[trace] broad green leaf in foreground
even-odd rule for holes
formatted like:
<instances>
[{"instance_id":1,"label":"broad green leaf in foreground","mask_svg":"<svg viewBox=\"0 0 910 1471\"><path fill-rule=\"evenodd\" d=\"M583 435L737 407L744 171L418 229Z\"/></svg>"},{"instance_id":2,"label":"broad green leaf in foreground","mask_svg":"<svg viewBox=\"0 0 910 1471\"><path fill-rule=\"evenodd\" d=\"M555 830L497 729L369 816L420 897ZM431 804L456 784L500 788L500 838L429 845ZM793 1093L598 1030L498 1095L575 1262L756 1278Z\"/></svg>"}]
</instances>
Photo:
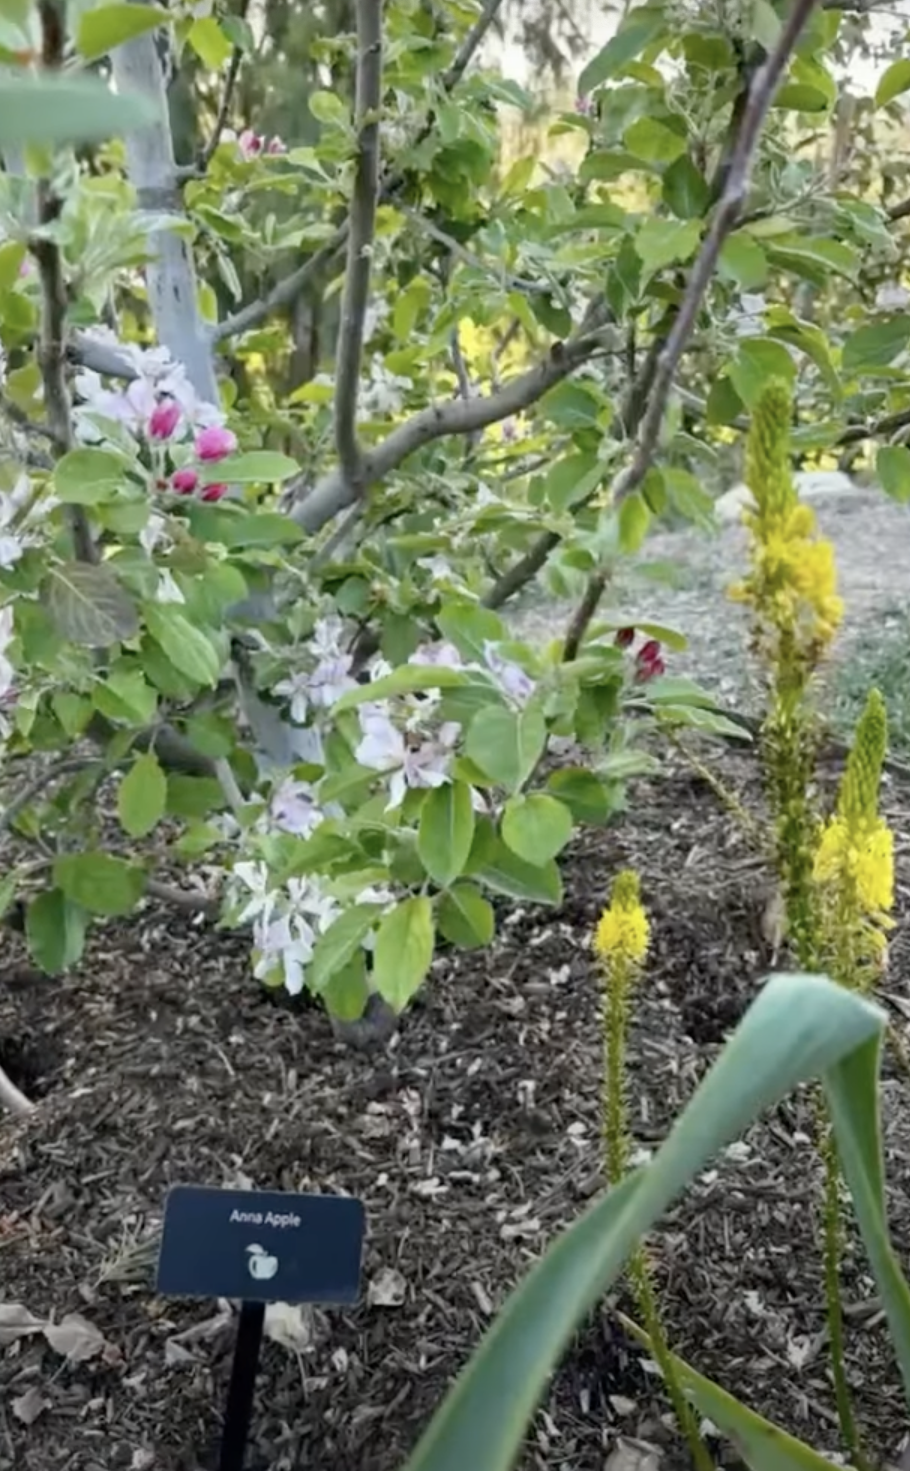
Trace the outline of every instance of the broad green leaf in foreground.
<instances>
[{"instance_id":1,"label":"broad green leaf in foreground","mask_svg":"<svg viewBox=\"0 0 910 1471\"><path fill-rule=\"evenodd\" d=\"M0 145L63 144L100 140L123 135L154 121L155 115L146 98L116 95L101 82L93 79L45 73L35 77L8 75L0 79Z\"/></svg>"},{"instance_id":2,"label":"broad green leaf in foreground","mask_svg":"<svg viewBox=\"0 0 910 1471\"><path fill-rule=\"evenodd\" d=\"M560 1237L514 1293L443 1404L408 1464L409 1471L509 1471L519 1451L529 1422L552 1371L583 1316L616 1279L638 1242L718 1149L738 1136L762 1109L775 1102L797 1084L821 1075L882 1033L886 1018L878 1007L819 976L780 975L768 981L652 1162L611 1191Z\"/></svg>"},{"instance_id":3,"label":"broad green leaf in foreground","mask_svg":"<svg viewBox=\"0 0 910 1471\"><path fill-rule=\"evenodd\" d=\"M80 16L76 32L76 48L82 58L89 61L96 60L126 42L167 23L169 18L167 12L155 6L126 3L112 3L86 11Z\"/></svg>"},{"instance_id":4,"label":"broad green leaf in foreground","mask_svg":"<svg viewBox=\"0 0 910 1471\"><path fill-rule=\"evenodd\" d=\"M58 858L53 867L54 881L69 900L92 913L105 916L118 916L131 912L144 891L146 876L143 869L120 858L106 853L86 851L78 854L68 854Z\"/></svg>"},{"instance_id":5,"label":"broad green leaf in foreground","mask_svg":"<svg viewBox=\"0 0 910 1471\"><path fill-rule=\"evenodd\" d=\"M52 888L36 896L29 905L26 915L26 934L29 953L41 970L50 975L58 974L78 962L83 952L88 916L84 908L67 897L60 888Z\"/></svg>"}]
</instances>

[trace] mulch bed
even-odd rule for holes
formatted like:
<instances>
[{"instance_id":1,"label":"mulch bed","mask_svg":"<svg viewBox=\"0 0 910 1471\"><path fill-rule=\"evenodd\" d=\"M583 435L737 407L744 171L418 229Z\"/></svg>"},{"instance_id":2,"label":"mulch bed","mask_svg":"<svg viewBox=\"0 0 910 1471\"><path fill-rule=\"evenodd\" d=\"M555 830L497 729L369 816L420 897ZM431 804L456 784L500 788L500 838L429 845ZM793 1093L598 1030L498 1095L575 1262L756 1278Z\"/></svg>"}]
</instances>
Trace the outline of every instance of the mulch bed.
<instances>
[{"instance_id":1,"label":"mulch bed","mask_svg":"<svg viewBox=\"0 0 910 1471\"><path fill-rule=\"evenodd\" d=\"M152 904L133 921L96 930L86 962L65 980L47 980L30 969L16 937L4 936L0 973L0 1062L41 1105L29 1120L0 1120L0 1302L19 1303L41 1319L78 1313L105 1337L104 1351L72 1364L37 1333L0 1348L0 1468L30 1471L207 1471L213 1466L234 1327L217 1303L158 1300L140 1244L153 1237L167 1187L178 1181L359 1194L367 1205L369 1231L361 1306L282 1321L294 1343L268 1340L264 1352L249 1461L252 1471L397 1471L507 1292L562 1224L576 1217L599 1187L600 996L589 940L611 873L628 861L641 867L655 941L631 1040L631 1106L637 1145L656 1146L771 966L761 876L711 791L681 770L636 788L628 815L612 829L583 835L566 857L566 900L559 911L503 906L498 943L489 952L440 956L429 985L388 1052L367 1056L342 1050L320 1010L263 993L249 976L246 942ZM780 1106L700 1178L651 1242L674 1347L701 1369L825 1451L837 1444L824 1342L824 1312L813 1216L817 1172L807 1097ZM686 1466L654 1374L603 1307L579 1333L527 1442L525 1471L601 1471L620 1436L653 1444L666 1471ZM871 1451L882 1461L897 1460L908 1420L862 1250L851 1240L845 1265L852 1380ZM910 1258L910 1133L903 1081L885 1075L893 1234L904 1261ZM907 932L898 927L887 993L904 1028ZM907 832L910 794L891 779L886 804L899 834ZM755 784L751 757L724 757L725 778L740 791ZM899 852L901 909L909 908L907 853ZM736 1465L732 1451L717 1444L718 1464Z\"/></svg>"}]
</instances>

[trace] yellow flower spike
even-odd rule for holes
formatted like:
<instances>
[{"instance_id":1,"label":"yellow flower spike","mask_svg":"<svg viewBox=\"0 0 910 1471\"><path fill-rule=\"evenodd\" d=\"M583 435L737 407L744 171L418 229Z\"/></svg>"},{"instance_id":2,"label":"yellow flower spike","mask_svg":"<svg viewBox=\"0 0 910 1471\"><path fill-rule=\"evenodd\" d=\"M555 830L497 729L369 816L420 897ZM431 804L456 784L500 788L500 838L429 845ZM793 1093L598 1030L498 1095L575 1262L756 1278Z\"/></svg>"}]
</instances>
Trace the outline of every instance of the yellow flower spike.
<instances>
[{"instance_id":1,"label":"yellow flower spike","mask_svg":"<svg viewBox=\"0 0 910 1471\"><path fill-rule=\"evenodd\" d=\"M796 504L796 495L789 464L789 431L792 408L791 394L783 381L774 379L765 387L755 409L747 444L746 481L755 499L760 520L778 519Z\"/></svg>"},{"instance_id":2,"label":"yellow flower spike","mask_svg":"<svg viewBox=\"0 0 910 1471\"><path fill-rule=\"evenodd\" d=\"M650 927L646 912L640 900L640 882L637 874L631 870L624 870L617 874L613 882L609 906L602 912L594 937L594 951L603 962L622 962L640 964L646 956L650 938Z\"/></svg>"},{"instance_id":3,"label":"yellow flower spike","mask_svg":"<svg viewBox=\"0 0 910 1471\"><path fill-rule=\"evenodd\" d=\"M887 744L887 710L880 692L873 687L868 694L866 704L858 722L841 785L838 804L839 810L848 825L857 826L864 821L871 822L877 816L879 791Z\"/></svg>"}]
</instances>

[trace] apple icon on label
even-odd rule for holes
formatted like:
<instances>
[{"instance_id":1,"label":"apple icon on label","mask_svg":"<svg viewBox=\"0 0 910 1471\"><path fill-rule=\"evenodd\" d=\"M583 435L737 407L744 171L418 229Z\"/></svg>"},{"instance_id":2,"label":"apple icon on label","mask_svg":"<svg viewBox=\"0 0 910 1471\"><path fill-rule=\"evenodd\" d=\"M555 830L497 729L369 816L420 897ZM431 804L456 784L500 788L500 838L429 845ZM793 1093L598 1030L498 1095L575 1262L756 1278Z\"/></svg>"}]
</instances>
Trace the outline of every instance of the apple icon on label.
<instances>
[{"instance_id":1,"label":"apple icon on label","mask_svg":"<svg viewBox=\"0 0 910 1471\"><path fill-rule=\"evenodd\" d=\"M254 1279L263 1281L271 1279L278 1270L278 1259L265 1251L263 1247L257 1244L253 1244L245 1248L249 1254L248 1267L250 1274Z\"/></svg>"}]
</instances>

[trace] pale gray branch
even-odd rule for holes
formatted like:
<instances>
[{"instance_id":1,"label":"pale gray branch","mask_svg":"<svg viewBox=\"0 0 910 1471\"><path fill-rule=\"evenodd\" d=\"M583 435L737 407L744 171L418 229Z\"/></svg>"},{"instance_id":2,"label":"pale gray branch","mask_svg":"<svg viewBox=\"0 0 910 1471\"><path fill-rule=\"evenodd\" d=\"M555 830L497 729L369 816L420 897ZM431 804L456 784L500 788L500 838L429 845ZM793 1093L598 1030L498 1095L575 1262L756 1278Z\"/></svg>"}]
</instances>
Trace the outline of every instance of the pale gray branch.
<instances>
[{"instance_id":1,"label":"pale gray branch","mask_svg":"<svg viewBox=\"0 0 910 1471\"><path fill-rule=\"evenodd\" d=\"M485 0L483 10L456 55L452 63L443 76L443 89L449 93L458 83L481 46L503 5L503 0Z\"/></svg>"},{"instance_id":2,"label":"pale gray branch","mask_svg":"<svg viewBox=\"0 0 910 1471\"><path fill-rule=\"evenodd\" d=\"M380 113L382 90L382 0L357 0L358 61L356 78L355 121L358 139L347 245L347 258L336 353L334 414L335 441L342 473L354 491L358 491L363 456L357 436L356 420L363 351L365 319L369 301L373 245L380 174Z\"/></svg>"}]
</instances>

